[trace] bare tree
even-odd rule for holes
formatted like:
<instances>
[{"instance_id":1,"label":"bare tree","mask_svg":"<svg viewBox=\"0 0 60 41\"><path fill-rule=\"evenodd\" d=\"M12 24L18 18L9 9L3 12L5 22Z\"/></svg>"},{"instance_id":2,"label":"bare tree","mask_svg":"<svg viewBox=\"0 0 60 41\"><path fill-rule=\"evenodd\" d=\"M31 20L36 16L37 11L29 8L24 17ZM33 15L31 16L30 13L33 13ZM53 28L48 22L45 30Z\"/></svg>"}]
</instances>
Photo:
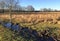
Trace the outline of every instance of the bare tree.
<instances>
[{"instance_id":1,"label":"bare tree","mask_svg":"<svg viewBox=\"0 0 60 41\"><path fill-rule=\"evenodd\" d=\"M19 1L17 0L3 0L1 1L5 4L2 4L2 8L3 7L7 6L5 7L9 9L10 21L11 23L12 21L12 9L18 5ZM13 39L9 40L12 41L12 40Z\"/></svg>"},{"instance_id":2,"label":"bare tree","mask_svg":"<svg viewBox=\"0 0 60 41\"><path fill-rule=\"evenodd\" d=\"M11 13L13 9L13 8L17 6L19 2L19 0L2 0L4 3L4 7L5 5L7 9L9 9L10 18L10 22L12 22L12 13Z\"/></svg>"},{"instance_id":3,"label":"bare tree","mask_svg":"<svg viewBox=\"0 0 60 41\"><path fill-rule=\"evenodd\" d=\"M34 7L30 5L29 6L28 5L26 9L28 10L26 11L34 11Z\"/></svg>"},{"instance_id":4,"label":"bare tree","mask_svg":"<svg viewBox=\"0 0 60 41\"><path fill-rule=\"evenodd\" d=\"M0 1L0 11L1 9L3 13L4 11L5 4L4 1Z\"/></svg>"}]
</instances>

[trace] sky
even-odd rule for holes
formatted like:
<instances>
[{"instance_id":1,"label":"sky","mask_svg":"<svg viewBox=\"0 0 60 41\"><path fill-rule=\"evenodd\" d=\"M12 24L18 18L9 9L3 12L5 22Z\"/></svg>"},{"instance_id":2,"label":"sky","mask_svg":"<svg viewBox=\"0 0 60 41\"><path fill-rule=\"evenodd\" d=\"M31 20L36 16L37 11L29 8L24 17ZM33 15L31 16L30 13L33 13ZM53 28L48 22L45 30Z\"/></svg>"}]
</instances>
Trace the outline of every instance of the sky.
<instances>
[{"instance_id":1,"label":"sky","mask_svg":"<svg viewBox=\"0 0 60 41\"><path fill-rule=\"evenodd\" d=\"M20 0L20 5L23 6L27 7L28 5L32 5L35 9L36 10L40 10L42 8L48 8L60 10L60 0Z\"/></svg>"}]
</instances>

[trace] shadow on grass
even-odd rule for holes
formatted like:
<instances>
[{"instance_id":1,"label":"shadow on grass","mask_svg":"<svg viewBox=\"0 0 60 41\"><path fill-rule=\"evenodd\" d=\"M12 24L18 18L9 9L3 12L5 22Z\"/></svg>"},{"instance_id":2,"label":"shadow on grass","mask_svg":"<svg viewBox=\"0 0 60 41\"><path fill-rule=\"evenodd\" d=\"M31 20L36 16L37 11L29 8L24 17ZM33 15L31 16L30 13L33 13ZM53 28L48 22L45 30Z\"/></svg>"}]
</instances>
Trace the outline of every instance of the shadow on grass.
<instances>
[{"instance_id":1,"label":"shadow on grass","mask_svg":"<svg viewBox=\"0 0 60 41\"><path fill-rule=\"evenodd\" d=\"M54 40L60 41L56 39L53 38L55 37L50 36L50 35L46 33L50 32L48 30L44 30L43 32L40 31L41 36L42 35L41 37L37 31L30 28L30 29L27 27L22 27L18 24L20 23L13 24L15 23L11 23L9 22L7 23L3 22L5 23L0 23L1 24L5 27L10 29L14 34L13 38L18 37L20 36L29 41L31 39L34 41L56 41ZM53 29L48 28L51 30Z\"/></svg>"}]
</instances>

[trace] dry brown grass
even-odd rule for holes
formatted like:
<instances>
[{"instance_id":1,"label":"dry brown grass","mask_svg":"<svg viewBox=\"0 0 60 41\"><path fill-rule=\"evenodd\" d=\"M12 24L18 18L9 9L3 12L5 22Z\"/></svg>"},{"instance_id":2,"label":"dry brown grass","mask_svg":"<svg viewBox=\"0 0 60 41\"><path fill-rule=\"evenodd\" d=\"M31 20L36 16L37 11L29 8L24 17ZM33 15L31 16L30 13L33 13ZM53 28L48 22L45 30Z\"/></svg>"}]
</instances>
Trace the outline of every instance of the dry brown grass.
<instances>
[{"instance_id":1,"label":"dry brown grass","mask_svg":"<svg viewBox=\"0 0 60 41\"><path fill-rule=\"evenodd\" d=\"M24 11L21 15L21 13L19 14L20 13L14 14L12 14L12 19L16 21L23 22L42 22L42 20L47 21L45 20L52 19L54 20L52 21L56 21L57 18L60 17L60 12L36 12L38 13L34 12L28 12L31 14L26 13L25 15ZM0 19L9 19L9 14L0 14Z\"/></svg>"}]
</instances>

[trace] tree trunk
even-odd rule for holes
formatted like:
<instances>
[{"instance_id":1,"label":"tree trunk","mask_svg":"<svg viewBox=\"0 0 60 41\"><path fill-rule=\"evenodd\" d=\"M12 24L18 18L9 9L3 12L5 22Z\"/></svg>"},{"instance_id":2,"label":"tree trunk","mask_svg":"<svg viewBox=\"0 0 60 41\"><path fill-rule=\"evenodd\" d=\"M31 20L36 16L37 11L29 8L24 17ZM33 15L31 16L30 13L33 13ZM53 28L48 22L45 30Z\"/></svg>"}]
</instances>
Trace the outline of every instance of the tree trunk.
<instances>
[{"instance_id":1,"label":"tree trunk","mask_svg":"<svg viewBox=\"0 0 60 41\"><path fill-rule=\"evenodd\" d=\"M12 22L12 14L11 10L12 12L12 7L10 5L9 12L10 18L10 22Z\"/></svg>"}]
</instances>

